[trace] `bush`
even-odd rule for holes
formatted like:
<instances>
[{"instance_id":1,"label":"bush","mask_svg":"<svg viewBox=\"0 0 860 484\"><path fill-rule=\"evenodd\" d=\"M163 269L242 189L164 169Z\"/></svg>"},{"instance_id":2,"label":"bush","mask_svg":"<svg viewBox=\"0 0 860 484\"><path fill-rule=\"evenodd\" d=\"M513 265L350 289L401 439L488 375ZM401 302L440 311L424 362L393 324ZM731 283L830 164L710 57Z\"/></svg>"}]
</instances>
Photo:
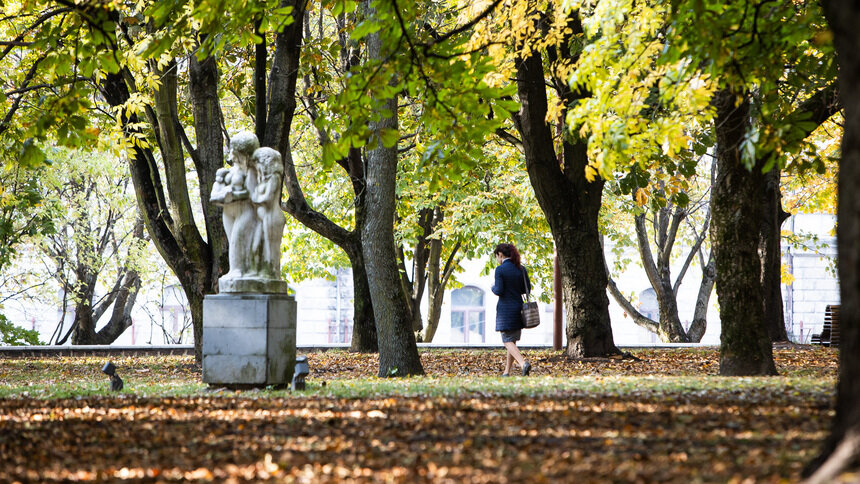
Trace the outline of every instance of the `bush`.
<instances>
[{"instance_id":1,"label":"bush","mask_svg":"<svg viewBox=\"0 0 860 484\"><path fill-rule=\"evenodd\" d=\"M4 315L0 314L0 346L13 346L36 345L44 345L39 339L39 335L37 331L19 327L10 322Z\"/></svg>"}]
</instances>

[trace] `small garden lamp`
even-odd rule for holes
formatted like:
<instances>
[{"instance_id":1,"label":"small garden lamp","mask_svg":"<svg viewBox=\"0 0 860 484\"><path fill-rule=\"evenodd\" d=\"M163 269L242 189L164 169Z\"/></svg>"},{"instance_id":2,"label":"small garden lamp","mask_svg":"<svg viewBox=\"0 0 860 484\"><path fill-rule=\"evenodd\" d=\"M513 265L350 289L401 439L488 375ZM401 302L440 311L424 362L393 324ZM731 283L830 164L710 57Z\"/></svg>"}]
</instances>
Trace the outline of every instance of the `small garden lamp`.
<instances>
[{"instance_id":1,"label":"small garden lamp","mask_svg":"<svg viewBox=\"0 0 860 484\"><path fill-rule=\"evenodd\" d=\"M123 381L116 373L116 368L114 364L109 361L104 366L102 369L102 372L109 376L111 381L110 387L111 391L118 391L122 390L123 386Z\"/></svg>"},{"instance_id":2,"label":"small garden lamp","mask_svg":"<svg viewBox=\"0 0 860 484\"><path fill-rule=\"evenodd\" d=\"M298 356L296 359L294 375L292 381L291 388L293 391L300 390L305 390L305 378L309 373L309 367L307 359L307 356Z\"/></svg>"}]
</instances>

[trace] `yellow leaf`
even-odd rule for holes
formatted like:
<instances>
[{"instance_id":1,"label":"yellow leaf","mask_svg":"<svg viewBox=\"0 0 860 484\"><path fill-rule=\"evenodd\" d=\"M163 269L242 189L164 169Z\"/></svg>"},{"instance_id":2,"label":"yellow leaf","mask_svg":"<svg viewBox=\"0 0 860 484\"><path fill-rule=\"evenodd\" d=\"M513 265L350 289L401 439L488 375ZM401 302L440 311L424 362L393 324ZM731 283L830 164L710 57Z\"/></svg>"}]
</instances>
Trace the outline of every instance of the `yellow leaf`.
<instances>
[{"instance_id":1,"label":"yellow leaf","mask_svg":"<svg viewBox=\"0 0 860 484\"><path fill-rule=\"evenodd\" d=\"M637 205L642 206L646 204L648 200L648 196L644 189L637 189L635 193L635 197Z\"/></svg>"},{"instance_id":2,"label":"yellow leaf","mask_svg":"<svg viewBox=\"0 0 860 484\"><path fill-rule=\"evenodd\" d=\"M787 265L781 265L781 283L788 285L790 285L794 282L795 278L789 270Z\"/></svg>"}]
</instances>

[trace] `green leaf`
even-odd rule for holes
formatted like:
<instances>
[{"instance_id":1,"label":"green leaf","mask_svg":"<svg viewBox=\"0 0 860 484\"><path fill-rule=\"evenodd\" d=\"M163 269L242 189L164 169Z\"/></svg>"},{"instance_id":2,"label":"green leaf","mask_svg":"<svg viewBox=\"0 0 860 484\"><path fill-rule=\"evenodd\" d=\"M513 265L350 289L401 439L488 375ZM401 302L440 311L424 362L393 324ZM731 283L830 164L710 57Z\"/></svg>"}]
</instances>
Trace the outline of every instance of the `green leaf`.
<instances>
[{"instance_id":1,"label":"green leaf","mask_svg":"<svg viewBox=\"0 0 860 484\"><path fill-rule=\"evenodd\" d=\"M400 137L398 129L382 129L379 133L380 139L384 147L389 148L395 147L398 142Z\"/></svg>"},{"instance_id":2,"label":"green leaf","mask_svg":"<svg viewBox=\"0 0 860 484\"><path fill-rule=\"evenodd\" d=\"M381 24L371 20L367 20L358 24L355 28L351 33L350 36L352 40L356 41L360 40L368 35L378 32L381 28Z\"/></svg>"}]
</instances>

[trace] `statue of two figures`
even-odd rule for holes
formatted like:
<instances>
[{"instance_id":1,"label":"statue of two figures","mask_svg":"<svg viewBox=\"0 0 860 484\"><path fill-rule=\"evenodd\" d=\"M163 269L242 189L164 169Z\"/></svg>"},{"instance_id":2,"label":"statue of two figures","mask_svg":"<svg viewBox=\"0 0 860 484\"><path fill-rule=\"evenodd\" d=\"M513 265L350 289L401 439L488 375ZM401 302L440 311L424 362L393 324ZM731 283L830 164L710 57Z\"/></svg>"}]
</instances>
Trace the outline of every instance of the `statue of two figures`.
<instances>
[{"instance_id":1,"label":"statue of two figures","mask_svg":"<svg viewBox=\"0 0 860 484\"><path fill-rule=\"evenodd\" d=\"M252 133L245 132L235 135L230 141L232 167L218 169L209 201L223 207L223 221L229 244L229 272L219 278L219 293L287 293L287 283L280 278L280 248L286 219L280 207L280 201L284 171L280 154L272 148L260 147L258 137Z\"/></svg>"}]
</instances>

